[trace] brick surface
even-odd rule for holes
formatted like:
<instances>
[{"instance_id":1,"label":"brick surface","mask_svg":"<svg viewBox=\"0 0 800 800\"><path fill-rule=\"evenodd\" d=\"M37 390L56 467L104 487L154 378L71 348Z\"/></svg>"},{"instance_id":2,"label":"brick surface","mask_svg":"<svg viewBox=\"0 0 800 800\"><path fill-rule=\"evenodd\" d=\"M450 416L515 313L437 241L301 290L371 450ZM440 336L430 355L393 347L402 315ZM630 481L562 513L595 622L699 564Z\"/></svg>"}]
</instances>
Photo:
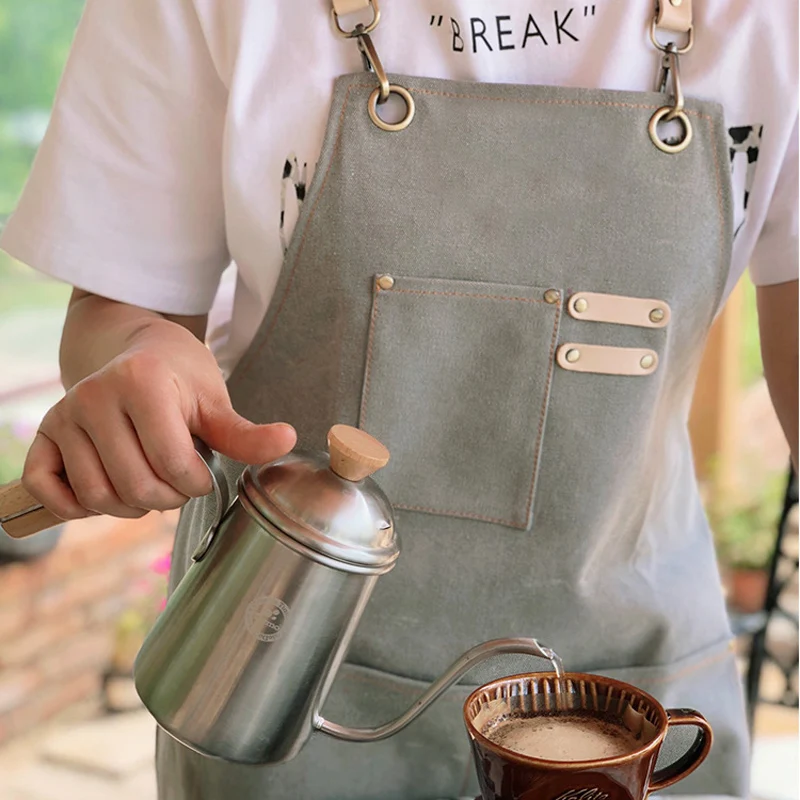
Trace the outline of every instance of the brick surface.
<instances>
[{"instance_id":1,"label":"brick surface","mask_svg":"<svg viewBox=\"0 0 800 800\"><path fill-rule=\"evenodd\" d=\"M36 725L53 718L61 712L76 704L94 697L99 693L100 687L99 676L93 672L87 672L61 682L54 682L50 685L41 688L28 697L24 705L11 712L9 719L13 735L29 730Z\"/></svg>"},{"instance_id":2,"label":"brick surface","mask_svg":"<svg viewBox=\"0 0 800 800\"><path fill-rule=\"evenodd\" d=\"M5 641L17 634L29 623L31 617L32 603L30 596L26 595L18 601L8 601L0 607L0 642Z\"/></svg>"},{"instance_id":3,"label":"brick surface","mask_svg":"<svg viewBox=\"0 0 800 800\"><path fill-rule=\"evenodd\" d=\"M41 578L35 562L5 565L0 568L0 606L5 607L9 601L15 601L19 598L36 590L40 584Z\"/></svg>"},{"instance_id":4,"label":"brick surface","mask_svg":"<svg viewBox=\"0 0 800 800\"><path fill-rule=\"evenodd\" d=\"M56 549L48 555L27 563L0 565L0 742L52 717L70 705L98 695L101 676L110 662L115 621L137 602L137 584L145 578L160 580L150 572L151 563L170 550L178 513L152 514L140 520L118 520L102 516L68 524Z\"/></svg>"},{"instance_id":5,"label":"brick surface","mask_svg":"<svg viewBox=\"0 0 800 800\"><path fill-rule=\"evenodd\" d=\"M100 672L106 668L110 661L113 644L113 631L109 628L99 628L94 630L79 634L69 641L68 646L57 650L40 661L38 666L45 680L60 680L67 676L83 671L90 670L94 672Z\"/></svg>"},{"instance_id":6,"label":"brick surface","mask_svg":"<svg viewBox=\"0 0 800 800\"><path fill-rule=\"evenodd\" d=\"M4 670L0 675L0 717L21 706L30 696L40 684L41 680L38 674L32 670Z\"/></svg>"},{"instance_id":7,"label":"brick surface","mask_svg":"<svg viewBox=\"0 0 800 800\"><path fill-rule=\"evenodd\" d=\"M117 520L105 517L94 518L77 523L67 539L63 544L64 552L74 560L75 565L81 567L105 561L149 541L157 540L170 541L176 522L175 514L152 514L138 520Z\"/></svg>"},{"instance_id":8,"label":"brick surface","mask_svg":"<svg viewBox=\"0 0 800 800\"><path fill-rule=\"evenodd\" d=\"M32 626L21 637L0 643L0 668L20 666L29 664L35 660L37 656L48 656L57 646L62 647L82 626L84 620L76 613L67 612L57 619L46 624L40 624Z\"/></svg>"}]
</instances>

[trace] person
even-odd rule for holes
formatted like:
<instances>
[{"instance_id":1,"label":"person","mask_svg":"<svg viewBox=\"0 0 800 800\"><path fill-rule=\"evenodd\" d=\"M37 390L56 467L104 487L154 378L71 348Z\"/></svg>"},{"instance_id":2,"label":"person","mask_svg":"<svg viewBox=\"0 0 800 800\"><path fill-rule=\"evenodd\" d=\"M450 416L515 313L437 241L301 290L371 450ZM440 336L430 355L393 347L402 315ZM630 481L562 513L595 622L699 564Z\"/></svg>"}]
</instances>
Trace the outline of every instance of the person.
<instances>
[{"instance_id":1,"label":"person","mask_svg":"<svg viewBox=\"0 0 800 800\"><path fill-rule=\"evenodd\" d=\"M732 4L719 0L567 4L510 0L501 8L467 0L336 0L332 4L207 0L88 0L33 172L1 243L11 256L75 287L64 328L60 362L67 394L46 414L25 466L24 486L65 521L99 513L128 518L185 505L175 543L172 589L186 570L209 508L207 472L192 448L193 434L224 455L232 481L242 463L269 462L299 444L320 449L332 423L357 424L388 444L393 459L378 479L396 508L404 549L396 570L380 580L325 708L341 723L378 724L394 716L467 647L497 636L535 635L561 654L568 668L619 676L674 706L694 706L706 714L717 732L712 756L679 791L745 797L748 753L743 703L712 544L698 494L685 422L708 328L747 266L756 285L766 378L795 457L797 440L797 7L793 0ZM244 767L208 760L159 735L158 758L160 800L451 798L477 793L459 705L480 679L532 668L526 663L498 662L468 677L402 734L384 742L353 746L316 735L296 760L277 767ZM222 274L235 264L233 308L214 303ZM206 319L213 306L224 327L211 334Z\"/></svg>"}]
</instances>

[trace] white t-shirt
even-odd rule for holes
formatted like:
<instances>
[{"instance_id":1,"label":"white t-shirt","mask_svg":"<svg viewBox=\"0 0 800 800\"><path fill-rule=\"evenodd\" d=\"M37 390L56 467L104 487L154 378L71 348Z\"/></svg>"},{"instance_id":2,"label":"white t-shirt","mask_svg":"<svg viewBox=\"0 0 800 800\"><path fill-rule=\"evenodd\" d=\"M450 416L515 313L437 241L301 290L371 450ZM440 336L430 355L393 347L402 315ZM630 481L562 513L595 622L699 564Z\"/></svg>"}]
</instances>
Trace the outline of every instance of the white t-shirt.
<instances>
[{"instance_id":1,"label":"white t-shirt","mask_svg":"<svg viewBox=\"0 0 800 800\"><path fill-rule=\"evenodd\" d=\"M216 307L215 319L223 325L215 339L222 366L229 371L254 336L273 293L288 239L319 155L335 76L364 69L357 46L333 34L326 0L89 0L69 59L48 130L17 211L10 221L0 243L11 255L48 274L100 295L171 314L200 314L210 311L224 270L235 262L235 298ZM731 288L749 263L755 283L763 285L795 280L798 268L798 79L797 0L695 0L696 45L681 61L685 94L723 103L730 132L737 234ZM383 20L372 38L388 71L461 80L547 84L653 91L660 60L647 35L654 0L606 0L578 5L558 0L382 0Z\"/></svg>"}]
</instances>

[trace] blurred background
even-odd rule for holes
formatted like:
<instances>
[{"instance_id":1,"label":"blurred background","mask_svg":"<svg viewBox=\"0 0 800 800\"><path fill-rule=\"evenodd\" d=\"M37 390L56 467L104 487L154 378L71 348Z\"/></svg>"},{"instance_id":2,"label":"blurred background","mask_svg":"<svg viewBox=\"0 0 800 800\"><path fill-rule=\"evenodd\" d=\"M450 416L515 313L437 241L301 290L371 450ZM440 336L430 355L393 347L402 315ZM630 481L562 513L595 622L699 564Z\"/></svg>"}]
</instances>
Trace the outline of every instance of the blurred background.
<instances>
[{"instance_id":1,"label":"blurred background","mask_svg":"<svg viewBox=\"0 0 800 800\"><path fill-rule=\"evenodd\" d=\"M135 522L101 518L78 522L19 543L0 533L0 796L5 800L58 800L109 798L147 800L154 797L152 725L135 698L130 677L133 656L163 606L174 516L154 514ZM788 451L770 403L762 373L753 287L746 279L737 289L709 340L691 419L693 443L729 600L732 624L739 637L742 671L754 725L754 796L763 800L792 800L798 797L797 682L797 486L788 468ZM43 132L84 0L0 0L0 227L12 213ZM0 254L0 485L17 478L40 418L61 395L58 367L58 343L70 289Z\"/></svg>"}]
</instances>

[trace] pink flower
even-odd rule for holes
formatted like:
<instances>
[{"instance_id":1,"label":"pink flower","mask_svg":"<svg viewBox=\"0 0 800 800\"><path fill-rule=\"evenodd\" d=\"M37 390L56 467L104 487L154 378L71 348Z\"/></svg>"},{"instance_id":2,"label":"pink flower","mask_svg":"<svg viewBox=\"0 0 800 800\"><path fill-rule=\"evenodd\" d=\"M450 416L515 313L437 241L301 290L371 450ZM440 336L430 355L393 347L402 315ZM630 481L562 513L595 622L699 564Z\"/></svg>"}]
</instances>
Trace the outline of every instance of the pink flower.
<instances>
[{"instance_id":1,"label":"pink flower","mask_svg":"<svg viewBox=\"0 0 800 800\"><path fill-rule=\"evenodd\" d=\"M161 601L159 605L159 611L163 612L165 610L167 603L167 599L165 596Z\"/></svg>"},{"instance_id":2,"label":"pink flower","mask_svg":"<svg viewBox=\"0 0 800 800\"><path fill-rule=\"evenodd\" d=\"M168 575L171 567L171 552L162 557L155 560L151 565L151 570L157 574L162 575Z\"/></svg>"}]
</instances>

